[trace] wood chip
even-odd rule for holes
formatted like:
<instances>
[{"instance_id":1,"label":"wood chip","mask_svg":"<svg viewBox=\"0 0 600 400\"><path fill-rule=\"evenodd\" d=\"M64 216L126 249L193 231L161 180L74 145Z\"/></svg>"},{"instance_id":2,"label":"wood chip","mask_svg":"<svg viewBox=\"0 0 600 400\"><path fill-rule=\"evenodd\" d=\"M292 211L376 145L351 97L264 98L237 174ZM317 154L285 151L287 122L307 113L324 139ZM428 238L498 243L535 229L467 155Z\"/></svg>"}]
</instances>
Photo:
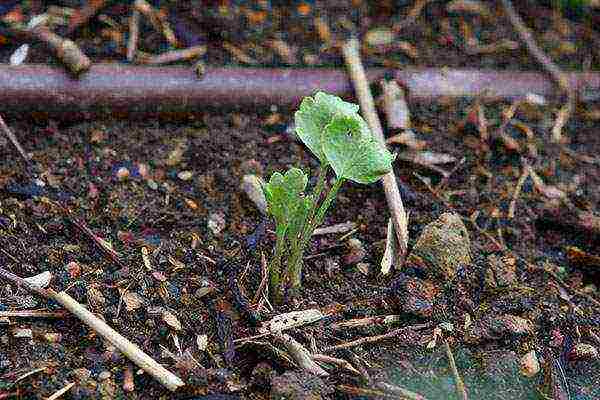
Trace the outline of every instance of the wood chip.
<instances>
[{"instance_id":1,"label":"wood chip","mask_svg":"<svg viewBox=\"0 0 600 400\"><path fill-rule=\"evenodd\" d=\"M172 328L177 331L181 331L182 330L182 326L180 322L176 316L172 313L169 311L165 310L162 314L162 318L165 323Z\"/></svg>"}]
</instances>

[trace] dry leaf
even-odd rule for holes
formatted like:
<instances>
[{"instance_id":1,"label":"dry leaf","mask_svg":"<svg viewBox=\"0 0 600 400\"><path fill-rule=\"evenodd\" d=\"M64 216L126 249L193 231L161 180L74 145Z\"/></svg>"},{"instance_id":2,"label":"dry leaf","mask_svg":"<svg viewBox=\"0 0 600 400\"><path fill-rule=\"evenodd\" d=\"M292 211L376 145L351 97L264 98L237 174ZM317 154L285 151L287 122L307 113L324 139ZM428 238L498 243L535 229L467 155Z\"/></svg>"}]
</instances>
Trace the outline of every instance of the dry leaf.
<instances>
[{"instance_id":1,"label":"dry leaf","mask_svg":"<svg viewBox=\"0 0 600 400\"><path fill-rule=\"evenodd\" d=\"M180 322L176 316L172 313L169 311L164 310L162 314L162 318L165 323L172 328L177 331L178 331L182 330L182 326Z\"/></svg>"},{"instance_id":2,"label":"dry leaf","mask_svg":"<svg viewBox=\"0 0 600 400\"><path fill-rule=\"evenodd\" d=\"M130 292L128 291L123 294L123 301L126 307L127 311L133 311L139 308L144 304L144 300L140 295L135 292Z\"/></svg>"}]
</instances>

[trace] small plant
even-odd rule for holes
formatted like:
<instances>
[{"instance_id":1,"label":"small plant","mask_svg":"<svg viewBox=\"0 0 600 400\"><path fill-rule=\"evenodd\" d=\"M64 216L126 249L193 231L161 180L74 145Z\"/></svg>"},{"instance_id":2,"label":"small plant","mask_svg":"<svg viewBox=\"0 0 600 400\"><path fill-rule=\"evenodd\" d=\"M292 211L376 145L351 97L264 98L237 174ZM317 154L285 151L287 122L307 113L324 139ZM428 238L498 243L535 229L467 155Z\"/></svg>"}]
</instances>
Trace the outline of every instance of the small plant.
<instances>
[{"instance_id":1,"label":"small plant","mask_svg":"<svg viewBox=\"0 0 600 400\"><path fill-rule=\"evenodd\" d=\"M306 193L309 177L299 168L291 168L284 174L276 172L263 187L269 211L276 223L276 244L270 266L270 285L272 295L277 302L282 300L285 289L297 290L300 286L303 254L315 229L323 222L326 213L344 182L348 180L363 184L374 183L391 170L394 156L375 139L366 123L358 113L359 106L343 101L335 96L319 92L315 96L304 98L299 109L295 114L296 133L302 141L320 161L317 183L310 194ZM330 168L335 172L335 178L329 190L322 200L326 185L326 178Z\"/></svg>"}]
</instances>

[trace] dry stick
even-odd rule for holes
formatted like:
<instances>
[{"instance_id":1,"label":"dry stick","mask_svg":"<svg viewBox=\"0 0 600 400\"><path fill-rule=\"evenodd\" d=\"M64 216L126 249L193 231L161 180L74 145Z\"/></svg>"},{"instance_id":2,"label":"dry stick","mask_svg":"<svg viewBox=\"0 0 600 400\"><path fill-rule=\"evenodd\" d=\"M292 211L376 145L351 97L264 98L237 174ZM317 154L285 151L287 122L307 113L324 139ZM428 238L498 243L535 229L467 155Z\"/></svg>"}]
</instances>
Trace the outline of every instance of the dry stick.
<instances>
[{"instance_id":1,"label":"dry stick","mask_svg":"<svg viewBox=\"0 0 600 400\"><path fill-rule=\"evenodd\" d=\"M129 19L129 35L127 45L127 50L126 57L129 62L133 61L135 57L137 52L139 35L140 19L140 11L134 8L131 15Z\"/></svg>"},{"instance_id":2,"label":"dry stick","mask_svg":"<svg viewBox=\"0 0 600 400\"><path fill-rule=\"evenodd\" d=\"M448 340L444 340L445 349L449 362L450 368L452 372L454 377L457 396L460 399L464 400L468 400L466 389L463 381L457 369L454 357L451 349L447 341Z\"/></svg>"},{"instance_id":3,"label":"dry stick","mask_svg":"<svg viewBox=\"0 0 600 400\"><path fill-rule=\"evenodd\" d=\"M301 368L309 372L318 376L328 376L329 374L324 370L313 360L312 356L308 350L289 335L282 333L273 333L273 338L284 346L290 355Z\"/></svg>"},{"instance_id":4,"label":"dry stick","mask_svg":"<svg viewBox=\"0 0 600 400\"><path fill-rule=\"evenodd\" d=\"M17 138L7 125L0 114L0 128L5 134L17 150L26 163L29 164L31 159L29 155L25 151L21 145Z\"/></svg>"},{"instance_id":5,"label":"dry stick","mask_svg":"<svg viewBox=\"0 0 600 400\"><path fill-rule=\"evenodd\" d=\"M47 400L55 400L59 399L62 395L69 391L74 385L75 387L75 382L70 382L72 383L69 383L65 386L57 391L49 397L48 396Z\"/></svg>"},{"instance_id":6,"label":"dry stick","mask_svg":"<svg viewBox=\"0 0 600 400\"><path fill-rule=\"evenodd\" d=\"M178 42L173 31L167 22L162 19L156 9L150 4L145 0L135 0L133 7L136 9L148 19L153 26L155 30L162 33L165 38L170 45L176 47L178 44Z\"/></svg>"},{"instance_id":7,"label":"dry stick","mask_svg":"<svg viewBox=\"0 0 600 400\"><path fill-rule=\"evenodd\" d=\"M552 137L555 142L560 142L562 128L568 120L575 106L575 92L569 82L568 78L564 73L540 48L537 44L530 31L526 26L514 7L510 0L500 0L508 17L518 34L520 38L526 45L529 51L533 56L544 68L549 73L559 86L567 95L567 103L559 110L557 119L552 131Z\"/></svg>"},{"instance_id":8,"label":"dry stick","mask_svg":"<svg viewBox=\"0 0 600 400\"><path fill-rule=\"evenodd\" d=\"M387 333L380 335L365 337L349 342L344 343L337 345L327 347L323 349L323 352L328 352L337 350L346 349L366 344L378 342L382 340L389 339L397 336L412 330L418 330L427 328L433 325L430 323L423 324L419 324L405 327L393 330Z\"/></svg>"},{"instance_id":9,"label":"dry stick","mask_svg":"<svg viewBox=\"0 0 600 400\"><path fill-rule=\"evenodd\" d=\"M350 39L343 47L343 54L364 116L373 133L382 146L386 146L383 130L376 111L372 95L368 86L368 82L365 71L360 58L359 50L360 46L357 39ZM399 251L398 258L403 261L406 255L408 242L408 222L394 172L392 170L382 178L382 181L393 224L397 235L399 246Z\"/></svg>"},{"instance_id":10,"label":"dry stick","mask_svg":"<svg viewBox=\"0 0 600 400\"><path fill-rule=\"evenodd\" d=\"M323 363L333 364L356 375L362 376L361 372L356 369L349 361L342 359L336 358L322 354L313 354L312 357L315 361Z\"/></svg>"},{"instance_id":11,"label":"dry stick","mask_svg":"<svg viewBox=\"0 0 600 400\"><path fill-rule=\"evenodd\" d=\"M53 300L60 304L93 330L107 340L117 348L128 358L138 366L156 379L168 389L174 391L184 385L183 381L178 377L169 371L145 353L135 344L124 337L84 307L65 292L57 292L51 289L43 289L36 286L0 267L0 277L41 296L42 297Z\"/></svg>"},{"instance_id":12,"label":"dry stick","mask_svg":"<svg viewBox=\"0 0 600 400\"><path fill-rule=\"evenodd\" d=\"M0 318L5 317L38 318L63 318L67 316L67 313L63 310L52 312L53 311L35 310L16 310L12 311L0 311Z\"/></svg>"},{"instance_id":13,"label":"dry stick","mask_svg":"<svg viewBox=\"0 0 600 400\"><path fill-rule=\"evenodd\" d=\"M91 63L90 59L82 52L75 42L60 36L51 31L47 26L41 25L29 29L19 24L11 24L8 29L8 33L29 40L39 41L54 53L57 58L61 61L71 74L76 76L90 69Z\"/></svg>"},{"instance_id":14,"label":"dry stick","mask_svg":"<svg viewBox=\"0 0 600 400\"><path fill-rule=\"evenodd\" d=\"M137 61L141 64L152 65L162 65L182 61L195 59L205 54L207 49L205 45L197 45L199 46L194 46L183 49L170 51L161 53L161 54L143 57L143 56L138 57Z\"/></svg>"},{"instance_id":15,"label":"dry stick","mask_svg":"<svg viewBox=\"0 0 600 400\"><path fill-rule=\"evenodd\" d=\"M508 219L513 219L515 214L516 204L518 198L522 190L524 183L529 176L529 168L524 167L521 175L518 180L514 191L512 197L509 207L508 214Z\"/></svg>"}]
</instances>

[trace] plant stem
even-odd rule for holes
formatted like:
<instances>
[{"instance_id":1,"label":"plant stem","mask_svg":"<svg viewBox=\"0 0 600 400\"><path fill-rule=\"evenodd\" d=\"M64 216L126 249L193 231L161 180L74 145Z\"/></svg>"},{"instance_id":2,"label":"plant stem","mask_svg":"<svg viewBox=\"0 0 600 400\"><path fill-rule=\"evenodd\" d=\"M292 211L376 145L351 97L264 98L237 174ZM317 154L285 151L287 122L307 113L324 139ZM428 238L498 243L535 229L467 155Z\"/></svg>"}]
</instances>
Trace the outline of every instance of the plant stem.
<instances>
[{"instance_id":1,"label":"plant stem","mask_svg":"<svg viewBox=\"0 0 600 400\"><path fill-rule=\"evenodd\" d=\"M342 178L337 178L332 187L318 209L317 213L308 221L300 239L299 238L299 243L294 249L290 257L288 267L288 272L290 287L293 290L297 290L301 285L301 273L303 260L302 259L304 251L309 242L314 230L323 222L325 214L335 198L341 186L346 181Z\"/></svg>"},{"instance_id":2,"label":"plant stem","mask_svg":"<svg viewBox=\"0 0 600 400\"><path fill-rule=\"evenodd\" d=\"M283 295L281 276L281 262L283 254L285 250L285 230L281 229L277 229L276 236L276 242L275 251L269 267L270 283L270 291L273 299L276 303L281 302Z\"/></svg>"}]
</instances>

